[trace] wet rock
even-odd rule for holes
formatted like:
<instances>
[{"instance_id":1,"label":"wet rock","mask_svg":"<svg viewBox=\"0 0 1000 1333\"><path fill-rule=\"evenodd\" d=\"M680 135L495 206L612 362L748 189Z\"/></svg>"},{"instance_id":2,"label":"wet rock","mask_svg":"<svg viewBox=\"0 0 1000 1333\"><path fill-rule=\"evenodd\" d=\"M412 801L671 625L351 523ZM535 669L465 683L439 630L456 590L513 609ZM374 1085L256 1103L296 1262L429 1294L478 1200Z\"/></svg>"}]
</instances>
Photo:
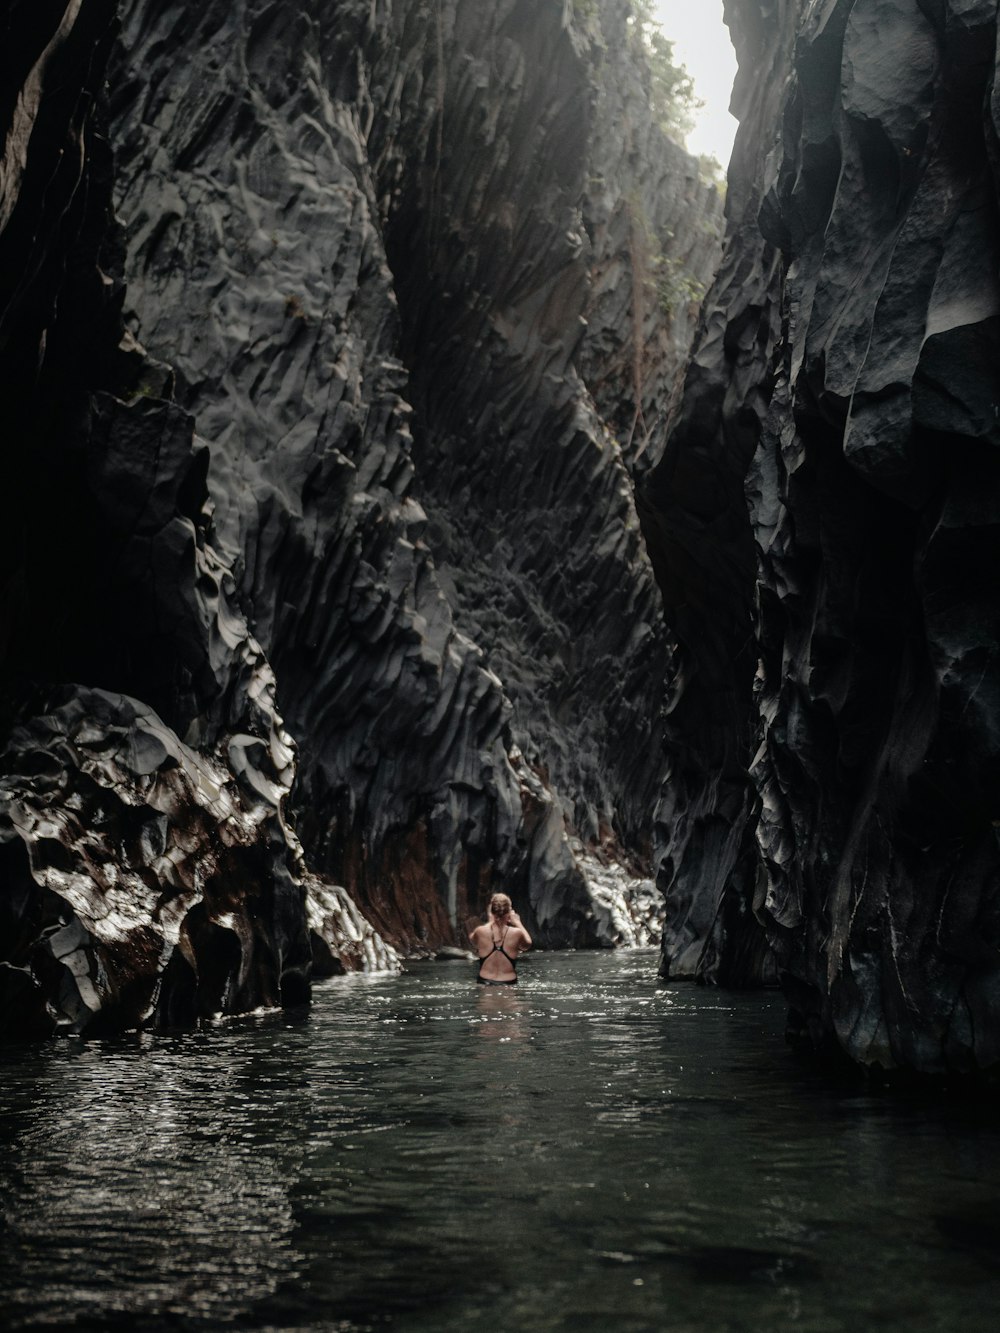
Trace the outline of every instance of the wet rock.
<instances>
[{"instance_id":1,"label":"wet rock","mask_svg":"<svg viewBox=\"0 0 1000 1333\"><path fill-rule=\"evenodd\" d=\"M664 966L713 978L759 973L763 929L793 1005L795 1026L819 1046L832 1042L861 1064L939 1072L997 1065L1000 1003L996 600L998 268L997 137L992 96L997 40L995 4L854 3L726 6L742 65L736 96L742 119L730 183L727 249L689 372L680 417L649 493L646 520L652 553L681 643L681 673L668 731L683 742L679 787L667 797L664 884L670 892ZM702 567L689 597L681 594L695 565Z\"/></svg>"},{"instance_id":2,"label":"wet rock","mask_svg":"<svg viewBox=\"0 0 1000 1333\"><path fill-rule=\"evenodd\" d=\"M538 936L551 944L595 944L602 938L568 834L649 861L648 815L663 769L656 719L668 646L636 518L629 474L666 411L690 334L691 294L715 260L717 203L692 161L653 127L620 5L608 4L583 25L561 3L443 4L189 6L129 0L113 78L119 207L128 227L129 300L135 333L176 369L179 399L210 443L214 538L233 566L242 603L278 678L280 708L300 750L295 819L312 867L348 890L377 929L406 953L452 943L495 888L511 890ZM657 264L668 259L689 286L669 312L655 298Z\"/></svg>"},{"instance_id":3,"label":"wet rock","mask_svg":"<svg viewBox=\"0 0 1000 1333\"><path fill-rule=\"evenodd\" d=\"M312 952L312 976L319 977L340 975L349 971L394 971L400 966L398 955L375 931L343 887L322 881L318 876L307 872L303 875L306 897L306 915Z\"/></svg>"},{"instance_id":4,"label":"wet rock","mask_svg":"<svg viewBox=\"0 0 1000 1333\"><path fill-rule=\"evenodd\" d=\"M302 885L288 872L287 839L280 812L281 786L262 793L262 774L250 785L227 758L225 741L214 753L197 753L178 739L151 710L133 699L96 690L74 689L48 711L16 727L0 760L0 853L6 889L1 901L5 967L23 975L21 1004L2 1015L7 1032L45 1029L89 1033L148 1025L187 1025L200 1018L301 1001L308 997L309 954L303 926Z\"/></svg>"},{"instance_id":5,"label":"wet rock","mask_svg":"<svg viewBox=\"0 0 1000 1333\"><path fill-rule=\"evenodd\" d=\"M442 961L473 961L475 956L469 949L463 949L453 946L445 946L436 952L435 958Z\"/></svg>"},{"instance_id":6,"label":"wet rock","mask_svg":"<svg viewBox=\"0 0 1000 1333\"><path fill-rule=\"evenodd\" d=\"M660 945L662 937L665 907L663 897L653 879L631 873L617 861L606 857L602 860L597 854L581 847L575 850L586 878L601 938L610 947L646 947Z\"/></svg>"},{"instance_id":7,"label":"wet rock","mask_svg":"<svg viewBox=\"0 0 1000 1333\"><path fill-rule=\"evenodd\" d=\"M171 401L172 372L148 357L123 328L120 236L111 211L111 159L105 135L104 69L113 36L114 6L100 3L34 10L14 5L5 32L4 67L20 91L0 119L4 161L0 234L0 397L10 451L7 518L0 534L0 700L2 797L0 801L0 991L4 1034L23 1037L52 1031L94 1032L144 1024L187 1025L205 1016L307 999L310 963L299 845L282 812L294 777L294 750L275 708L273 673L239 605L230 563L213 546L205 483L209 453L194 436L192 419Z\"/></svg>"}]
</instances>

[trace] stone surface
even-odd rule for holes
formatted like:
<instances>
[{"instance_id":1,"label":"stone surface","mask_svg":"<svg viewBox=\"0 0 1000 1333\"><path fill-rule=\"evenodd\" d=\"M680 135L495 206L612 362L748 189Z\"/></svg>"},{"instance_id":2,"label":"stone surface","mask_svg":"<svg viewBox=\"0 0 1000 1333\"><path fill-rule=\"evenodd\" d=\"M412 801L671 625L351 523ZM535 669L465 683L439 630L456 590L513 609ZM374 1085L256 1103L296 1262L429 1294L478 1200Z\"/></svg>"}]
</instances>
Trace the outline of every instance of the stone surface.
<instances>
[{"instance_id":1,"label":"stone surface","mask_svg":"<svg viewBox=\"0 0 1000 1333\"><path fill-rule=\"evenodd\" d=\"M376 932L344 888L307 872L303 876L306 893L306 916L312 953L312 975L317 978L340 975L348 971L382 972L395 970L400 966L398 955Z\"/></svg>"},{"instance_id":2,"label":"stone surface","mask_svg":"<svg viewBox=\"0 0 1000 1333\"><path fill-rule=\"evenodd\" d=\"M770 409L772 348L780 333L780 253L762 235L758 224L763 178L784 103L788 63L795 36L794 10L785 3L765 21L756 2L727 15L742 63L732 103L741 125L728 176L726 242L719 271L705 301L681 400L661 459L639 494L639 508L649 551L663 595L666 616L679 644L664 710L668 765L656 813L656 876L667 901L662 966L667 975L739 985L756 984L774 977L766 936L750 909L758 864L753 834L758 800L747 773L757 728L751 693L757 662L753 614L754 542L744 491L745 478Z\"/></svg>"},{"instance_id":3,"label":"stone surface","mask_svg":"<svg viewBox=\"0 0 1000 1333\"><path fill-rule=\"evenodd\" d=\"M14 94L3 111L0 186L0 401L9 461L1 542L0 821L0 1027L8 1035L100 1031L146 1023L169 1024L309 998L310 951L300 848L283 815L294 772L294 749L275 709L273 673L240 608L229 563L212 547L206 489L207 449L194 438L192 419L169 400L171 372L145 356L121 325L120 236L111 211L111 164L102 99L104 68L113 36L113 5L11 6L6 19L3 87Z\"/></svg>"},{"instance_id":4,"label":"stone surface","mask_svg":"<svg viewBox=\"0 0 1000 1333\"><path fill-rule=\"evenodd\" d=\"M663 772L657 712L669 643L634 510L629 469L647 466L687 348L694 292L715 259L718 206L688 158L654 129L619 0L580 13L559 2L299 4L15 3L3 18L0 203L0 398L7 441L7 520L0 531L0 861L0 987L7 1034L173 1024L307 998L310 975L397 964L390 940L407 952L448 950L494 887L510 888L541 942L608 945L628 932L591 887L586 864L649 866L648 812Z\"/></svg>"},{"instance_id":5,"label":"stone surface","mask_svg":"<svg viewBox=\"0 0 1000 1333\"><path fill-rule=\"evenodd\" d=\"M997 599L998 129L996 0L731 0L726 9L741 60L724 260L704 310L670 434L659 449L693 315L681 281L711 264L713 208L690 163L652 129L620 0L578 6L553 0L186 3L127 0L111 76L113 165L103 87L117 9L108 0L34 5L15 0L3 16L0 188L0 407L5 433L5 523L0 525L1 983L6 1029L22 1034L174 1022L306 998L310 972L395 964L390 947L440 953L495 886L509 887L542 942L605 945L649 930L649 889L623 887L655 865L666 897L663 966L670 974L740 984L782 976L797 1036L882 1067L965 1073L1000 1063ZM648 474L637 506L668 615L664 626L638 527L630 475Z\"/></svg>"},{"instance_id":6,"label":"stone surface","mask_svg":"<svg viewBox=\"0 0 1000 1333\"><path fill-rule=\"evenodd\" d=\"M280 707L300 750L294 817L312 866L347 886L380 931L407 952L455 942L494 888L509 889L540 940L552 945L602 942L570 836L650 863L649 815L663 768L657 719L668 644L635 513L629 473L666 411L691 331L689 301L668 312L656 297L657 263L704 280L715 257L717 206L691 160L654 129L626 32L624 5L605 4L583 25L560 2L342 4L158 5L130 0L113 81L119 206L128 228L129 301L138 337L177 369L178 397L210 441L214 529L277 678Z\"/></svg>"},{"instance_id":7,"label":"stone surface","mask_svg":"<svg viewBox=\"0 0 1000 1333\"><path fill-rule=\"evenodd\" d=\"M614 860L602 859L581 845L574 849L586 878L602 940L611 947L655 947L660 945L664 923L664 899L652 878L636 876Z\"/></svg>"},{"instance_id":8,"label":"stone surface","mask_svg":"<svg viewBox=\"0 0 1000 1333\"><path fill-rule=\"evenodd\" d=\"M727 3L742 66L736 96L742 119L730 182L727 250L690 368L679 420L647 497L646 530L681 645L681 684L668 729L682 744L682 782L668 796L666 968L712 978L763 972L762 926L792 1004L792 1031L819 1046L832 1045L862 1064L940 1072L987 1069L1000 1061L1000 899L998 843L997 430L998 299L997 131L992 93L997 45L996 3Z\"/></svg>"},{"instance_id":9,"label":"stone surface","mask_svg":"<svg viewBox=\"0 0 1000 1333\"><path fill-rule=\"evenodd\" d=\"M302 923L302 887L291 878L280 808L283 787L247 764L247 754L263 744L251 736L230 736L216 755L191 751L147 708L124 696L79 688L45 714L15 728L4 754L0 804L0 855L4 876L4 987L18 986L32 1001L29 1013L4 1012L5 1025L91 1033L145 1025L186 1026L198 1019L308 999L309 952Z\"/></svg>"}]
</instances>

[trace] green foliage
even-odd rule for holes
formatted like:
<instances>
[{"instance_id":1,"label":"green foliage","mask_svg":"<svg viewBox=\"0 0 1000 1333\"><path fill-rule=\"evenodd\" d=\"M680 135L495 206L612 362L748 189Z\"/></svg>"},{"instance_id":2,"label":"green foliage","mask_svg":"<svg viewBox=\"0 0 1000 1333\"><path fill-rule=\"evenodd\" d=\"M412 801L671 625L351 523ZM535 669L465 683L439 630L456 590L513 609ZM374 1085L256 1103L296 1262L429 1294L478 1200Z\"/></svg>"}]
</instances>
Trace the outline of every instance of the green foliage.
<instances>
[{"instance_id":1,"label":"green foliage","mask_svg":"<svg viewBox=\"0 0 1000 1333\"><path fill-rule=\"evenodd\" d=\"M686 267L681 259L664 253L664 249L674 238L670 230L658 235L650 222L638 193L632 193L626 205L630 226L630 256L633 273L633 307L642 307L640 287L645 287L653 293L663 314L669 318L673 313L687 305L700 302L705 294L705 286Z\"/></svg>"},{"instance_id":2,"label":"green foliage","mask_svg":"<svg viewBox=\"0 0 1000 1333\"><path fill-rule=\"evenodd\" d=\"M705 286L690 273L679 259L665 256L661 252L652 254L650 261L657 301L665 315L669 316L675 311L688 305L700 303L705 294Z\"/></svg>"},{"instance_id":3,"label":"green foliage","mask_svg":"<svg viewBox=\"0 0 1000 1333\"><path fill-rule=\"evenodd\" d=\"M660 25L654 16L653 0L631 0L632 13L629 24L633 39L639 46L649 70L651 105L660 125L669 136L683 143L693 127L695 115L703 104L696 95L693 82L685 67L674 60L674 45L663 33Z\"/></svg>"},{"instance_id":4,"label":"green foliage","mask_svg":"<svg viewBox=\"0 0 1000 1333\"><path fill-rule=\"evenodd\" d=\"M698 172L700 180L706 185L714 186L720 198L724 200L726 196L727 183L725 171L714 156L703 154L698 159L699 165Z\"/></svg>"}]
</instances>

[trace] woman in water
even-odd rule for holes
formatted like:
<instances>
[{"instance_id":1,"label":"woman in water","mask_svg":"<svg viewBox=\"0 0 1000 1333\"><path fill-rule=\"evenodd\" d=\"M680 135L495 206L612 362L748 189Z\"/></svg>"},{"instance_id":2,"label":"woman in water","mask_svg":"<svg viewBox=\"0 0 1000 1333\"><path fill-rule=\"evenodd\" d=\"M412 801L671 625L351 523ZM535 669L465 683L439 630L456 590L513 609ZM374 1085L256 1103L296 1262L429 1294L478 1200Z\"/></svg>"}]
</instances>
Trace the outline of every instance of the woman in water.
<instances>
[{"instance_id":1,"label":"woman in water","mask_svg":"<svg viewBox=\"0 0 1000 1333\"><path fill-rule=\"evenodd\" d=\"M495 893L490 900L487 923L475 928L468 938L477 951L480 959L477 981L485 985L512 985L517 983L516 963L519 955L531 948L532 942L530 935L513 909L510 898L504 893Z\"/></svg>"}]
</instances>

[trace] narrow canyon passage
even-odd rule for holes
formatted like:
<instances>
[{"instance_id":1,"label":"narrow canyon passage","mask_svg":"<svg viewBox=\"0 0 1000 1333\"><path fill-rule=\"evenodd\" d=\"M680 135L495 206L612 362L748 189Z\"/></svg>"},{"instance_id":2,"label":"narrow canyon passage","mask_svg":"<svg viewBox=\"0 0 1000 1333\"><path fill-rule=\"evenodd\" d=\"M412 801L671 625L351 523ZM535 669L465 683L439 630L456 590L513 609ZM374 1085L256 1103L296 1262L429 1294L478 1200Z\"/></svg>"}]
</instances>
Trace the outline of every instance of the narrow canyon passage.
<instances>
[{"instance_id":1,"label":"narrow canyon passage","mask_svg":"<svg viewBox=\"0 0 1000 1333\"><path fill-rule=\"evenodd\" d=\"M541 954L526 961L517 993L482 991L463 964L417 964L400 976L355 976L318 987L312 1012L236 1020L200 1032L4 1048L0 1117L6 1225L0 1272L11 1328L63 1325L86 1328L421 1330L736 1330L984 1329L1000 1298L994 1251L1000 1171L995 1117L929 1097L907 1103L832 1084L781 1048L784 1005L776 994L733 995L656 983L654 951Z\"/></svg>"},{"instance_id":2,"label":"narrow canyon passage","mask_svg":"<svg viewBox=\"0 0 1000 1333\"><path fill-rule=\"evenodd\" d=\"M603 878L626 875L663 901L662 974L734 987L780 982L802 1039L863 1066L948 1077L1000 1070L1000 657L996 579L1000 525L1000 211L997 1L730 0L722 7L740 69L730 105L740 125L722 197L710 170L675 141L663 102L678 77L647 0L375 0L371 3L68 0L38 9L21 0L10 10L0 140L0 408L7 443L7 523L0 526L0 1033L19 1039L174 1028L304 1001L314 978L457 947L495 889L509 894L545 948L613 946L624 938L603 906Z\"/></svg>"}]
</instances>

